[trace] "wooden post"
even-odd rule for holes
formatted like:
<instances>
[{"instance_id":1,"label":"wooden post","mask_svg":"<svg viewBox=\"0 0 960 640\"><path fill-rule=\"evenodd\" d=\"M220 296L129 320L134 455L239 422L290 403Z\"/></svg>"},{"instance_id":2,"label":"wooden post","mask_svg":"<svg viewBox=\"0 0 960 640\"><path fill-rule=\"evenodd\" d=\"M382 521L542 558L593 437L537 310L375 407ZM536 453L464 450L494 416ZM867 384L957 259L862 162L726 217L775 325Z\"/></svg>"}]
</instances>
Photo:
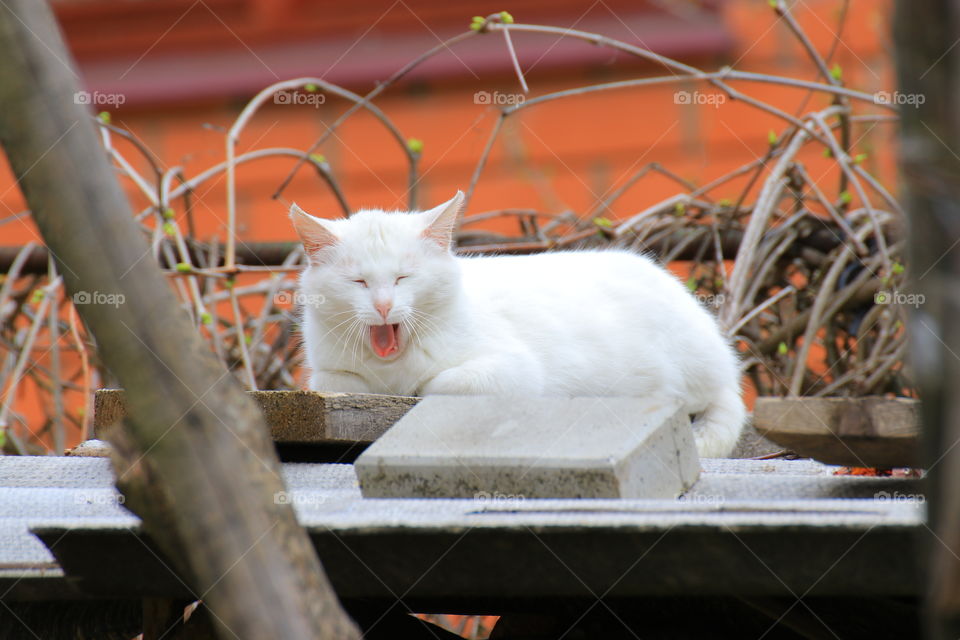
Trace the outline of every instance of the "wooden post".
<instances>
[{"instance_id":1,"label":"wooden post","mask_svg":"<svg viewBox=\"0 0 960 640\"><path fill-rule=\"evenodd\" d=\"M273 497L283 489L278 463L261 416L231 375L224 371L185 315L152 258L98 140L89 108L76 100L77 76L48 4L37 0L7 0L0 7L0 139L46 244L55 257L69 293L87 292L91 301L106 300L110 303L77 305L97 341L101 356L126 389L130 416L120 449L126 453L128 503L143 519L145 529L208 607L221 638L359 638L357 629L341 609L305 532L297 524L292 508Z\"/></svg>"},{"instance_id":2,"label":"wooden post","mask_svg":"<svg viewBox=\"0 0 960 640\"><path fill-rule=\"evenodd\" d=\"M960 235L960 51L955 45L960 21L960 3L942 0L922 3L899 0L894 21L901 117L901 169L907 191L906 203L911 219L911 277L918 292L926 297L912 314L911 333L912 359L921 390L929 503L928 518L939 542L922 551L929 553L929 588L927 600L928 636L953 640L960 636L960 504L960 334L960 295L960 246L954 246Z\"/></svg>"}]
</instances>

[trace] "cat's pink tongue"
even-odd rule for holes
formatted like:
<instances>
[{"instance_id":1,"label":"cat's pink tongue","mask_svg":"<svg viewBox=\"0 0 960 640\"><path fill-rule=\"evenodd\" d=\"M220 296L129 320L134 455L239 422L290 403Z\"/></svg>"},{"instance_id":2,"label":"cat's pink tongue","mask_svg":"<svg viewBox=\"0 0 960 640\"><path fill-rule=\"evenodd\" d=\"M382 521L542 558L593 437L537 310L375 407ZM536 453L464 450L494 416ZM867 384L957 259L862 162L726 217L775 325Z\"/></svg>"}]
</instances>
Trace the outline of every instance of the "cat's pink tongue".
<instances>
[{"instance_id":1,"label":"cat's pink tongue","mask_svg":"<svg viewBox=\"0 0 960 640\"><path fill-rule=\"evenodd\" d=\"M370 327L370 335L371 345L374 351L379 357L384 358L398 351L399 347L397 339L397 333L398 325L394 324L387 324L383 325L375 325Z\"/></svg>"}]
</instances>

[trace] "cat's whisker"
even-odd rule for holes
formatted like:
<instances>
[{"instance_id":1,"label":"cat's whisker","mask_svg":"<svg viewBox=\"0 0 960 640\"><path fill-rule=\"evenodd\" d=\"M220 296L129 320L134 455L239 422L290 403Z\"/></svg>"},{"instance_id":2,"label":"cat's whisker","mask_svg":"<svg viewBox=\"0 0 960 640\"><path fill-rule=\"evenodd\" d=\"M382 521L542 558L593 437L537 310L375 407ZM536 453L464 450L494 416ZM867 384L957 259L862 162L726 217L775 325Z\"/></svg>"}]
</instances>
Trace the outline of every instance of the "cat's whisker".
<instances>
[{"instance_id":1,"label":"cat's whisker","mask_svg":"<svg viewBox=\"0 0 960 640\"><path fill-rule=\"evenodd\" d=\"M350 327L341 352L341 358L347 353L347 347L349 347L350 356L354 362L360 361L360 348L362 350L363 330L366 325L360 318L354 318L354 322ZM354 333L357 336L354 338Z\"/></svg>"},{"instance_id":2,"label":"cat's whisker","mask_svg":"<svg viewBox=\"0 0 960 640\"><path fill-rule=\"evenodd\" d=\"M345 356L349 357L349 364L353 365L359 360L358 345L360 344L358 327L353 326L348 340L345 340L344 344L341 350L341 357Z\"/></svg>"},{"instance_id":3,"label":"cat's whisker","mask_svg":"<svg viewBox=\"0 0 960 640\"><path fill-rule=\"evenodd\" d=\"M413 320L412 324L413 330L417 336L418 343L422 344L420 337L425 328L427 332L436 332L439 330L436 326L427 324L421 319L414 317L411 319Z\"/></svg>"},{"instance_id":4,"label":"cat's whisker","mask_svg":"<svg viewBox=\"0 0 960 640\"><path fill-rule=\"evenodd\" d=\"M338 317L344 315L357 315L353 309L347 309L347 310L327 315L325 316L328 318L333 318Z\"/></svg>"},{"instance_id":5,"label":"cat's whisker","mask_svg":"<svg viewBox=\"0 0 960 640\"><path fill-rule=\"evenodd\" d=\"M344 348L350 342L350 336L358 319L354 316L337 325L342 326L343 324L347 324L346 328L336 336L336 340L333 346L335 347L341 344ZM343 353L343 349L342 348L340 356L342 359Z\"/></svg>"},{"instance_id":6,"label":"cat's whisker","mask_svg":"<svg viewBox=\"0 0 960 640\"><path fill-rule=\"evenodd\" d=\"M399 322L399 326L402 331L410 336L407 340L413 339L417 339L419 345L418 337L416 333L415 326L413 323L413 318L410 316L406 316Z\"/></svg>"},{"instance_id":7,"label":"cat's whisker","mask_svg":"<svg viewBox=\"0 0 960 640\"><path fill-rule=\"evenodd\" d=\"M357 326L357 337L351 353L352 357L354 363L359 363L362 358L362 350L363 348L365 323L360 322Z\"/></svg>"},{"instance_id":8,"label":"cat's whisker","mask_svg":"<svg viewBox=\"0 0 960 640\"><path fill-rule=\"evenodd\" d=\"M422 342L419 334L416 330L416 327L412 321L410 322L405 320L400 323L402 328L410 334L417 342L418 346L422 347ZM412 316L409 320L413 320Z\"/></svg>"},{"instance_id":9,"label":"cat's whisker","mask_svg":"<svg viewBox=\"0 0 960 640\"><path fill-rule=\"evenodd\" d=\"M338 328L349 322L355 318L355 316L351 314L351 317L341 322L333 327L320 337L321 340L326 338L327 336ZM343 313L348 313L353 314L354 313L351 311ZM338 315L343 315L341 314L335 314Z\"/></svg>"},{"instance_id":10,"label":"cat's whisker","mask_svg":"<svg viewBox=\"0 0 960 640\"><path fill-rule=\"evenodd\" d=\"M410 319L415 322L416 322L418 327L427 329L428 331L436 333L440 331L439 320L435 321L435 316L414 308L410 308Z\"/></svg>"},{"instance_id":11,"label":"cat's whisker","mask_svg":"<svg viewBox=\"0 0 960 640\"><path fill-rule=\"evenodd\" d=\"M433 331L439 330L439 325L432 319L426 316L419 315L418 313L412 313L410 317L411 320L417 323L418 326L427 328Z\"/></svg>"},{"instance_id":12,"label":"cat's whisker","mask_svg":"<svg viewBox=\"0 0 960 640\"><path fill-rule=\"evenodd\" d=\"M368 330L369 332L368 323L360 322L357 327L356 338L354 344L354 362L358 363L362 360L363 354L364 343L369 340Z\"/></svg>"}]
</instances>

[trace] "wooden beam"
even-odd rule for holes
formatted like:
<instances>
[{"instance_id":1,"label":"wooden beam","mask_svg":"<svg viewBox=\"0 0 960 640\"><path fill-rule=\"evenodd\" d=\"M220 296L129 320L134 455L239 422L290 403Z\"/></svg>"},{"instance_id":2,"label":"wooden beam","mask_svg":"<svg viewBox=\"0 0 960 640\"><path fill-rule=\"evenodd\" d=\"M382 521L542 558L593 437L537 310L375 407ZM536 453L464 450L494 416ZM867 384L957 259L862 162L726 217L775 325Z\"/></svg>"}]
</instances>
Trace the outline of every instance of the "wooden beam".
<instances>
[{"instance_id":1,"label":"wooden beam","mask_svg":"<svg viewBox=\"0 0 960 640\"><path fill-rule=\"evenodd\" d=\"M236 247L236 260L238 264L258 266L279 266L299 244L294 242L249 242ZM798 239L784 255L784 259L790 259L810 250L825 255L838 246L841 231L825 221L822 227L811 230L809 234ZM497 253L522 255L543 252L543 243L526 241L522 238L508 238L499 241ZM683 242L695 230L683 229L643 247L644 251L657 255L661 255ZM43 274L47 273L48 253L44 247L38 246L32 249L22 267L22 274ZM731 259L736 255L743 232L738 230L728 230L720 233L720 245L723 256ZM490 250L479 245L490 242L489 238L478 238L465 234L459 238L458 252L466 255ZM209 246L187 239L187 244L193 264L201 265L206 263L209 255ZM18 246L0 246L0 272L7 271L22 248ZM677 261L694 260L699 252L698 243L693 242L676 256ZM209 266L223 266L224 245L220 244L217 250L218 264ZM169 263L162 254L159 263L165 268L171 269L177 265Z\"/></svg>"},{"instance_id":2,"label":"wooden beam","mask_svg":"<svg viewBox=\"0 0 960 640\"><path fill-rule=\"evenodd\" d=\"M140 601L136 599L80 599L75 593L72 599L28 602L4 601L0 609L0 638L41 638L45 640L128 640L140 633L142 626L142 617Z\"/></svg>"},{"instance_id":3,"label":"wooden beam","mask_svg":"<svg viewBox=\"0 0 960 640\"><path fill-rule=\"evenodd\" d=\"M960 323L960 296L956 295L960 266L956 241L960 234L960 155L960 50L955 46L960 18L960 4L943 0L920 3L898 0L892 20L896 56L898 95L911 103L901 105L899 155L905 209L909 212L911 229L909 274L911 291L920 294L921 304L910 311L911 358L923 404L925 465L928 469L928 524L937 542L921 548L928 555L927 636L939 640L956 640L960 635L960 442Z\"/></svg>"},{"instance_id":4,"label":"wooden beam","mask_svg":"<svg viewBox=\"0 0 960 640\"><path fill-rule=\"evenodd\" d=\"M920 442L921 433L918 401L906 398L866 397L858 398L823 398L803 397L797 398L759 397L754 407L754 425L765 437L803 456L813 458L823 463L865 467L921 467Z\"/></svg>"},{"instance_id":5,"label":"wooden beam","mask_svg":"<svg viewBox=\"0 0 960 640\"><path fill-rule=\"evenodd\" d=\"M305 391L248 391L247 394L261 410L274 442L295 444L348 442L369 443L375 440L407 413L421 399L411 397L370 394L324 393ZM94 436L101 439L128 414L124 391L120 389L100 389L95 392L94 413Z\"/></svg>"},{"instance_id":6,"label":"wooden beam","mask_svg":"<svg viewBox=\"0 0 960 640\"><path fill-rule=\"evenodd\" d=\"M168 282L149 256L149 248L98 138L90 108L77 100L78 75L47 1L8 0L0 5L0 137L13 173L70 295L81 291L113 294L122 305L80 304L80 313L97 340L99 355L127 390L131 416L112 442L116 451L118 487L127 498L125 505L140 516L147 531L214 614L217 635L222 638L359 638L359 631L339 605L310 541L289 504L279 504L274 496L284 489L279 463L258 410L208 348L181 308Z\"/></svg>"}]
</instances>

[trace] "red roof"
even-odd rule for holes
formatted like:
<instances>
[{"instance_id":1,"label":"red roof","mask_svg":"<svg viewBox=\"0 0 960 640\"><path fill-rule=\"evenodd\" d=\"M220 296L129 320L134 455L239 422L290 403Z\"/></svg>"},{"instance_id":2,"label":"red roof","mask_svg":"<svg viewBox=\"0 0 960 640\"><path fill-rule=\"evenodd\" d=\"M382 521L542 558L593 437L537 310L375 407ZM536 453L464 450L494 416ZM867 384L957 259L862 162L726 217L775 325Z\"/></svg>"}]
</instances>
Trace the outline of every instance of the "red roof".
<instances>
[{"instance_id":1,"label":"red roof","mask_svg":"<svg viewBox=\"0 0 960 640\"><path fill-rule=\"evenodd\" d=\"M406 63L445 39L466 31L472 13L491 13L440 0L417 3L386 0L356 3L345 10L342 2L304 2L300 0L145 0L127 3L77 0L57 3L57 12L88 89L106 94L123 94L126 105L166 103L220 97L247 96L277 80L311 75L364 92ZM604 34L675 58L718 55L730 50L734 42L711 3L689 15L674 15L646 2L613 1L586 6L582 3L530 1L510 3L517 21L555 25ZM501 35L492 33L468 39L424 64L409 76L409 80L481 81L510 72L511 66ZM623 65L627 56L574 39L550 35L516 33L513 39L524 71L540 73L578 68Z\"/></svg>"}]
</instances>

